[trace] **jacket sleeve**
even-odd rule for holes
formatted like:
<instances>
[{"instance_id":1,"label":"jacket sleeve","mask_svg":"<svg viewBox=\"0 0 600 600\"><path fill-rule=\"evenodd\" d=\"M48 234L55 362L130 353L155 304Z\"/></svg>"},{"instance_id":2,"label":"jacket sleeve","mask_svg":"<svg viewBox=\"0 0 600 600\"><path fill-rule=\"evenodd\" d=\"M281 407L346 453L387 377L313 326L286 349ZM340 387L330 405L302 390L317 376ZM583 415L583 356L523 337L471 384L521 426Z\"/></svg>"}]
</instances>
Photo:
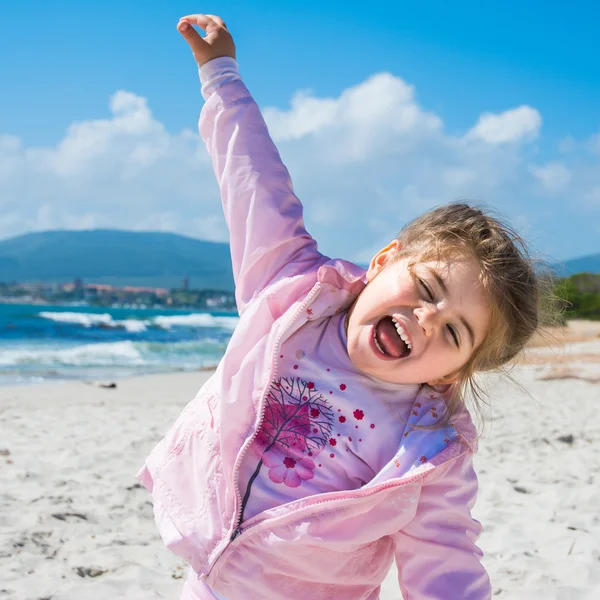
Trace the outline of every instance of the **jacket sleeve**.
<instances>
[{"instance_id":1,"label":"jacket sleeve","mask_svg":"<svg viewBox=\"0 0 600 600\"><path fill-rule=\"evenodd\" d=\"M276 279L301 273L317 263L321 259L316 243L304 227L302 205L294 193L290 177L269 134L260 110L239 76L236 61L223 57L210 61L201 67L202 93L206 100L200 118L199 129L211 157L221 195L225 217L230 231L230 245L238 309L242 313L247 304Z\"/></svg>"},{"instance_id":2,"label":"jacket sleeve","mask_svg":"<svg viewBox=\"0 0 600 600\"><path fill-rule=\"evenodd\" d=\"M481 532L481 525L471 517L471 509L475 502L477 490L477 480L472 464L472 455L469 451L448 465L439 467L442 471L423 485L416 514L413 520L395 536L396 558L400 586L405 600L490 600L491 588L489 578L481 562L482 553L475 543Z\"/></svg>"}]
</instances>

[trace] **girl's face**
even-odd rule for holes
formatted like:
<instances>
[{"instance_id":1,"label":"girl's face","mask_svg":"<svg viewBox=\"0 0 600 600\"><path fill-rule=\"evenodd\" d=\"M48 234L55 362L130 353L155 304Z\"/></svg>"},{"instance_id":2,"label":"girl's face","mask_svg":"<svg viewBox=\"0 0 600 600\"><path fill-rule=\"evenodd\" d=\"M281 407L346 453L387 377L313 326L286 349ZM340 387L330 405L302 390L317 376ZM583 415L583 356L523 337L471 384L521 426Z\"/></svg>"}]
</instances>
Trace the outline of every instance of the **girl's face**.
<instances>
[{"instance_id":1,"label":"girl's face","mask_svg":"<svg viewBox=\"0 0 600 600\"><path fill-rule=\"evenodd\" d=\"M485 338L490 324L491 312L485 291L479 280L480 269L475 259L415 263L409 270L410 257L388 262L401 248L397 240L376 254L367 273L368 284L355 302L349 313L347 325L348 351L354 366L362 372L383 381L401 384L415 384L428 383L432 385L453 382L458 372Z\"/></svg>"}]
</instances>

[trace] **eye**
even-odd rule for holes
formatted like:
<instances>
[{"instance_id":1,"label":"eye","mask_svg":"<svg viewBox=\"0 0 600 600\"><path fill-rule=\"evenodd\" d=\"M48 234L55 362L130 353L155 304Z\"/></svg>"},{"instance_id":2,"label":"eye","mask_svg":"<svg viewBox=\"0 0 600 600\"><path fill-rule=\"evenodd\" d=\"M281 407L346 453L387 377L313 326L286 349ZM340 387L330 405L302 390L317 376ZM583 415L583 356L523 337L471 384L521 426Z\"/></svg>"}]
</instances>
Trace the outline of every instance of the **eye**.
<instances>
[{"instance_id":1,"label":"eye","mask_svg":"<svg viewBox=\"0 0 600 600\"><path fill-rule=\"evenodd\" d=\"M458 335L455 329L455 328L450 325L446 325L452 337L457 348L460 348L460 345Z\"/></svg>"},{"instance_id":2,"label":"eye","mask_svg":"<svg viewBox=\"0 0 600 600\"><path fill-rule=\"evenodd\" d=\"M423 288L427 295L430 301L434 301L434 296L432 291L428 284L423 280L421 278L417 278L418 281L421 287Z\"/></svg>"}]
</instances>

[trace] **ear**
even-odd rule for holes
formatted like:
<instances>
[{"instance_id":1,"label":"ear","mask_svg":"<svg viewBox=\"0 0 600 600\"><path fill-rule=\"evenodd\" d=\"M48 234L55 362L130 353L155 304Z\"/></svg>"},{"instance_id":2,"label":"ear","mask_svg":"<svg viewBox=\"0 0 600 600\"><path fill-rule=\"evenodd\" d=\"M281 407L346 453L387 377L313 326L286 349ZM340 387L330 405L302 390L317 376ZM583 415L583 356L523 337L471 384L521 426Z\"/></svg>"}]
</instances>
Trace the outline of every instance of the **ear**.
<instances>
[{"instance_id":1,"label":"ear","mask_svg":"<svg viewBox=\"0 0 600 600\"><path fill-rule=\"evenodd\" d=\"M368 282L372 281L377 274L383 269L386 264L402 247L401 243L396 239L395 239L377 253L370 262L369 270L368 268L366 275Z\"/></svg>"}]
</instances>

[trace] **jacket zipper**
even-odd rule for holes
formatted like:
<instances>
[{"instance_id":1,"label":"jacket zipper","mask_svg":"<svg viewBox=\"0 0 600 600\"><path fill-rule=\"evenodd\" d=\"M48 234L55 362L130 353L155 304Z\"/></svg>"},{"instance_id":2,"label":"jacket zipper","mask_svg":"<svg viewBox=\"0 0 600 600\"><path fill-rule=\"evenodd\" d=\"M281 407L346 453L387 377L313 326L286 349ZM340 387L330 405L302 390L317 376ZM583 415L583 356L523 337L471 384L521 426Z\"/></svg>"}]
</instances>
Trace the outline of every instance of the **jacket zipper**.
<instances>
[{"instance_id":1,"label":"jacket zipper","mask_svg":"<svg viewBox=\"0 0 600 600\"><path fill-rule=\"evenodd\" d=\"M394 487L403 487L421 479L425 477L429 471L427 471L393 483L389 481L378 485L367 492L359 492L354 494L342 496L316 502L310 505L311 508L317 506L340 501L354 499L360 499L369 497L386 489ZM238 525L231 540L233 542L241 533L245 533L254 528L265 523L279 519L287 518L297 512L304 510L307 507L301 507L282 516L275 517L257 522L242 530Z\"/></svg>"},{"instance_id":2,"label":"jacket zipper","mask_svg":"<svg viewBox=\"0 0 600 600\"><path fill-rule=\"evenodd\" d=\"M277 372L279 356L279 351L283 337L310 303L317 294L321 286L320 282L317 282L278 337L274 345L273 356L268 378L265 384L265 389L260 401L260 418L257 426L253 434L243 447L234 465L234 486L236 498L236 506L237 516L235 522L235 527L229 541L233 541L239 536L242 531L240 526L242 518L241 509L242 498L239 489L239 471L242 460L246 452L251 445L258 434L264 418L265 408L265 400L270 388L270 383ZM225 546L219 556L223 553L227 546ZM215 564L219 557L215 558Z\"/></svg>"},{"instance_id":3,"label":"jacket zipper","mask_svg":"<svg viewBox=\"0 0 600 600\"><path fill-rule=\"evenodd\" d=\"M354 493L327 499L328 500L317 501L310 505L311 508L322 504L353 499L357 500L369 497L382 491L394 487L403 487L421 479L427 476L430 470L417 474L404 479L395 478L395 480L387 481L374 486L367 491L365 491L368 485ZM286 518L295 513L305 509L307 507L301 507L284 515L263 520L253 524L242 530L240 526L237 526L231 539L232 543L241 533L244 533L257 526L262 525L270 521L274 521L278 519Z\"/></svg>"}]
</instances>

